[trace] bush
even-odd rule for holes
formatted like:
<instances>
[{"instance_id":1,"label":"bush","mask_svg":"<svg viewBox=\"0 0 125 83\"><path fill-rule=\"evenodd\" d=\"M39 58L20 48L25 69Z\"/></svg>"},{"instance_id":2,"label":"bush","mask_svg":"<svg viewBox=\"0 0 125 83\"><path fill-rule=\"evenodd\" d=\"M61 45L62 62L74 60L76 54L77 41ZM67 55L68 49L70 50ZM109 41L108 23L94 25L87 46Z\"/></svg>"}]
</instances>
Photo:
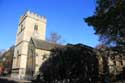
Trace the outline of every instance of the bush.
<instances>
[{"instance_id":1,"label":"bush","mask_svg":"<svg viewBox=\"0 0 125 83\"><path fill-rule=\"evenodd\" d=\"M40 73L37 77L37 81L45 83L96 83L98 79L98 61L96 57L96 54L91 47L85 46L81 44L73 45L69 44L62 48L57 48L53 49L51 54L49 58L41 65L40 69Z\"/></svg>"}]
</instances>

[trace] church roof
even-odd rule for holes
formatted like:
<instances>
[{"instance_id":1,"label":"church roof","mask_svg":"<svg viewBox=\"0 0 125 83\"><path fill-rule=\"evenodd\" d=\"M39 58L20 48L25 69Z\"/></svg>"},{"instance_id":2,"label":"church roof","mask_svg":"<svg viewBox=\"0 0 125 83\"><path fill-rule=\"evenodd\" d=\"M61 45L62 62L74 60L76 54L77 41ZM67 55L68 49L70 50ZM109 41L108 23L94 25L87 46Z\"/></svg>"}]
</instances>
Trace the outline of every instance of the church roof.
<instances>
[{"instance_id":1,"label":"church roof","mask_svg":"<svg viewBox=\"0 0 125 83\"><path fill-rule=\"evenodd\" d=\"M39 39L32 38L32 40L34 44L35 48L40 49L46 50L50 50L57 47L62 47L64 45L54 44L56 43L51 43L47 41L43 40L39 40Z\"/></svg>"}]
</instances>

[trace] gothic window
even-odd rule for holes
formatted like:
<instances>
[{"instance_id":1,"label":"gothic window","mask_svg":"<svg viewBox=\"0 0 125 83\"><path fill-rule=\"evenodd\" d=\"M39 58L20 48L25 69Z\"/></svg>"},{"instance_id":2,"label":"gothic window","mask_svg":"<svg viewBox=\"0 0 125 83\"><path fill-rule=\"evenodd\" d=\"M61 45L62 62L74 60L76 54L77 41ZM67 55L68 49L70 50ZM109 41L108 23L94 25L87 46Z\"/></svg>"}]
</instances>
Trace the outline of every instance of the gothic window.
<instances>
[{"instance_id":1,"label":"gothic window","mask_svg":"<svg viewBox=\"0 0 125 83\"><path fill-rule=\"evenodd\" d=\"M26 28L22 25L24 24L21 24L18 30L18 35Z\"/></svg>"},{"instance_id":2,"label":"gothic window","mask_svg":"<svg viewBox=\"0 0 125 83\"><path fill-rule=\"evenodd\" d=\"M34 25L34 30L37 31L38 31L38 25Z\"/></svg>"},{"instance_id":3,"label":"gothic window","mask_svg":"<svg viewBox=\"0 0 125 83\"><path fill-rule=\"evenodd\" d=\"M21 25L21 33L23 30L23 25Z\"/></svg>"}]
</instances>

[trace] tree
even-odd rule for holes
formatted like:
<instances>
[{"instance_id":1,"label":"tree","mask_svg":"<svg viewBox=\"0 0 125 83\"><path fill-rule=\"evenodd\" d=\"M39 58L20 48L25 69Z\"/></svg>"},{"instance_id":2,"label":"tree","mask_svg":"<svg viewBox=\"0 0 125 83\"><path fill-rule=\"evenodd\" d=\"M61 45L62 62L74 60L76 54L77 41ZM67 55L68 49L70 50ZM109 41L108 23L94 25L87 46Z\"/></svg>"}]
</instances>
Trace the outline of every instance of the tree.
<instances>
[{"instance_id":1,"label":"tree","mask_svg":"<svg viewBox=\"0 0 125 83\"><path fill-rule=\"evenodd\" d=\"M59 33L54 32L53 31L47 39L49 42L55 43L59 43L60 38L61 40L61 35L57 34Z\"/></svg>"},{"instance_id":2,"label":"tree","mask_svg":"<svg viewBox=\"0 0 125 83\"><path fill-rule=\"evenodd\" d=\"M71 44L65 46L65 47L53 49L49 59L46 60L42 65L40 69L40 75L38 75L39 81L43 82L44 83L97 83L98 75L98 61L96 57L96 53L94 52L93 48L89 47L79 44L75 45L69 45Z\"/></svg>"},{"instance_id":3,"label":"tree","mask_svg":"<svg viewBox=\"0 0 125 83\"><path fill-rule=\"evenodd\" d=\"M1 49L0 52L0 59L5 51L5 49Z\"/></svg>"},{"instance_id":4,"label":"tree","mask_svg":"<svg viewBox=\"0 0 125 83\"><path fill-rule=\"evenodd\" d=\"M96 34L100 36L100 40L106 44L112 45L110 44L113 43L117 45L125 45L125 33L124 35L125 29L125 10L124 12L125 8L125 0L96 0L97 4L96 6L96 10L94 15L87 18L85 18L85 22L88 23L89 27L90 25L93 26L94 30L95 30L95 34Z\"/></svg>"},{"instance_id":5,"label":"tree","mask_svg":"<svg viewBox=\"0 0 125 83\"><path fill-rule=\"evenodd\" d=\"M8 49L10 50L5 51L3 54L1 58L2 58L2 63L6 72L9 74L11 73L12 67L13 58L14 52L14 46L12 46Z\"/></svg>"}]
</instances>

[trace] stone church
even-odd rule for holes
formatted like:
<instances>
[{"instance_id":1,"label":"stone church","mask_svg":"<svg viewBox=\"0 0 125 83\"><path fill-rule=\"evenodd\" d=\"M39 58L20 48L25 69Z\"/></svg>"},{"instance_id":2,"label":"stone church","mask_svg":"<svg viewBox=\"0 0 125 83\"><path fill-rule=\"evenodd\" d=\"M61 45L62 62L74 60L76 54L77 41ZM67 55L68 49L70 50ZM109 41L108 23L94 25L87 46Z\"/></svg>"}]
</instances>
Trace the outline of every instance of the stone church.
<instances>
[{"instance_id":1,"label":"stone church","mask_svg":"<svg viewBox=\"0 0 125 83\"><path fill-rule=\"evenodd\" d=\"M16 40L14 54L13 60L12 71L11 77L15 79L29 79L29 80L33 78L33 77L39 73L39 68L44 61L45 61L47 57L49 57L50 52L51 49L59 46L59 45L48 42L45 40L46 34L46 29L47 19L43 16L41 16L35 13L28 11L24 14L24 15L20 17L20 22L19 20L18 28L16 36Z\"/></svg>"},{"instance_id":2,"label":"stone church","mask_svg":"<svg viewBox=\"0 0 125 83\"><path fill-rule=\"evenodd\" d=\"M39 72L39 68L42 64L49 56L50 52L51 54L51 49L56 48L54 47L58 47L62 46L57 44L51 43L46 41L46 29L47 19L43 16L41 16L32 12L28 11L24 14L24 15L20 17L20 22L19 20L18 28L16 36L16 41L15 46L13 59L12 72L11 77L15 79L23 79L30 80L34 78ZM114 52L109 55L115 55L115 56L113 57L108 57L108 64L110 72L114 72L113 73L117 71L119 72L123 71L123 68L125 68L125 56L121 56L124 55L125 55L125 54L118 54L114 50ZM99 65L100 71L98 72L103 72L102 68L103 66L103 61L101 56L99 59ZM97 51L97 55L102 55L100 51L101 50L95 50ZM116 55L115 54L112 54L115 53L116 53ZM125 51L123 52L125 53Z\"/></svg>"}]
</instances>

